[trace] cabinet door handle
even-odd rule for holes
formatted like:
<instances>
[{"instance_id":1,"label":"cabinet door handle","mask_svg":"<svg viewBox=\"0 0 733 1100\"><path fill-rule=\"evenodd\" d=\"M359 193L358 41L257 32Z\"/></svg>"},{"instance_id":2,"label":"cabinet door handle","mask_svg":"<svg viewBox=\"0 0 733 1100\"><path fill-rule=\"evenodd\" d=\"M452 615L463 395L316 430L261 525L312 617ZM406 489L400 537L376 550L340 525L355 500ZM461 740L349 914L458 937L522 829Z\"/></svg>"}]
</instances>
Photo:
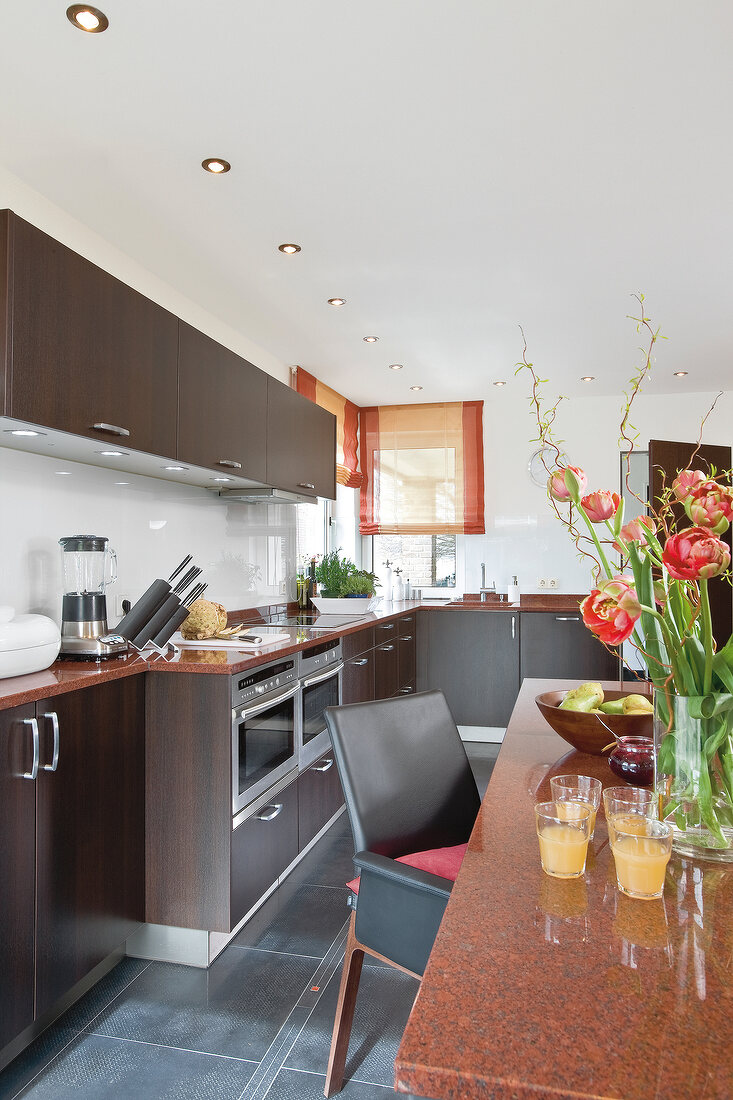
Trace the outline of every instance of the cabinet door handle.
<instances>
[{"instance_id":1,"label":"cabinet door handle","mask_svg":"<svg viewBox=\"0 0 733 1100\"><path fill-rule=\"evenodd\" d=\"M409 694L413 693L413 689L410 687L407 687L399 689L399 693L402 694Z\"/></svg>"},{"instance_id":2,"label":"cabinet door handle","mask_svg":"<svg viewBox=\"0 0 733 1100\"><path fill-rule=\"evenodd\" d=\"M394 645L393 645L388 644L381 647L380 648L382 652L390 652L394 650Z\"/></svg>"},{"instance_id":3,"label":"cabinet door handle","mask_svg":"<svg viewBox=\"0 0 733 1100\"><path fill-rule=\"evenodd\" d=\"M515 616L511 616L511 623L512 639L515 639L516 625L515 620Z\"/></svg>"},{"instance_id":4,"label":"cabinet door handle","mask_svg":"<svg viewBox=\"0 0 733 1100\"><path fill-rule=\"evenodd\" d=\"M51 720L53 731L54 741L52 763L43 765L43 769L54 773L57 769L59 757L59 724L58 717L56 712L48 712L43 714L43 718Z\"/></svg>"},{"instance_id":5,"label":"cabinet door handle","mask_svg":"<svg viewBox=\"0 0 733 1100\"><path fill-rule=\"evenodd\" d=\"M389 631L393 631L395 628L395 623L384 623L382 624L377 624L376 629Z\"/></svg>"},{"instance_id":6,"label":"cabinet door handle","mask_svg":"<svg viewBox=\"0 0 733 1100\"><path fill-rule=\"evenodd\" d=\"M272 804L266 807L259 813L255 815L255 819L265 822L271 821L279 815L283 809L284 804ZM265 812L269 810L271 812Z\"/></svg>"},{"instance_id":7,"label":"cabinet door handle","mask_svg":"<svg viewBox=\"0 0 733 1100\"><path fill-rule=\"evenodd\" d=\"M31 771L23 773L23 777L34 781L37 777L39 764L40 748L40 741L38 725L36 718L23 719L23 724L31 726L32 735L33 757Z\"/></svg>"},{"instance_id":8,"label":"cabinet door handle","mask_svg":"<svg viewBox=\"0 0 733 1100\"><path fill-rule=\"evenodd\" d=\"M298 483L298 487L306 489L315 490L315 484L306 482L304 483Z\"/></svg>"},{"instance_id":9,"label":"cabinet door handle","mask_svg":"<svg viewBox=\"0 0 733 1100\"><path fill-rule=\"evenodd\" d=\"M406 636L401 636L399 640L402 642L412 641L414 636L410 635L404 635Z\"/></svg>"},{"instance_id":10,"label":"cabinet door handle","mask_svg":"<svg viewBox=\"0 0 733 1100\"><path fill-rule=\"evenodd\" d=\"M113 435L127 437L131 436L130 430L123 427L103 422L101 422L92 424L92 428L95 430L109 433Z\"/></svg>"},{"instance_id":11,"label":"cabinet door handle","mask_svg":"<svg viewBox=\"0 0 733 1100\"><path fill-rule=\"evenodd\" d=\"M234 469L241 469L243 464L235 460L223 459L219 459L216 464L223 467Z\"/></svg>"},{"instance_id":12,"label":"cabinet door handle","mask_svg":"<svg viewBox=\"0 0 733 1100\"><path fill-rule=\"evenodd\" d=\"M355 666L360 667L366 666L369 662L369 658L363 658L359 659L356 659L349 663Z\"/></svg>"},{"instance_id":13,"label":"cabinet door handle","mask_svg":"<svg viewBox=\"0 0 733 1100\"><path fill-rule=\"evenodd\" d=\"M329 758L323 762L323 764L318 766L314 765L312 769L314 771L320 772L322 773L328 771L332 767L334 762L333 759Z\"/></svg>"},{"instance_id":14,"label":"cabinet door handle","mask_svg":"<svg viewBox=\"0 0 733 1100\"><path fill-rule=\"evenodd\" d=\"M567 621L576 622L580 621L580 616L555 616L555 621Z\"/></svg>"}]
</instances>

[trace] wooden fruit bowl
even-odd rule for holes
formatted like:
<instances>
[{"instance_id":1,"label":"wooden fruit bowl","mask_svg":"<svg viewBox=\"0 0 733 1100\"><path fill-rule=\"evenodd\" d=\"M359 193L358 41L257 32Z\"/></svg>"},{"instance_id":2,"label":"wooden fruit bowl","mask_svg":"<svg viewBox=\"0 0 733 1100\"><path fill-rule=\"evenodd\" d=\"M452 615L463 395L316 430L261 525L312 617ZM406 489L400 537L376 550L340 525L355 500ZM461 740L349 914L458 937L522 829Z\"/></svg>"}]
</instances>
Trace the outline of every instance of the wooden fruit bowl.
<instances>
[{"instance_id":1,"label":"wooden fruit bowl","mask_svg":"<svg viewBox=\"0 0 733 1100\"><path fill-rule=\"evenodd\" d=\"M565 690L545 692L537 696L535 701L544 718L557 734L577 750L594 755L601 755L604 747L612 743L615 736L635 735L653 737L653 714L609 715L558 709L566 694ZM638 684L633 684L634 691L604 691L604 701L616 700L630 694L641 694Z\"/></svg>"}]
</instances>

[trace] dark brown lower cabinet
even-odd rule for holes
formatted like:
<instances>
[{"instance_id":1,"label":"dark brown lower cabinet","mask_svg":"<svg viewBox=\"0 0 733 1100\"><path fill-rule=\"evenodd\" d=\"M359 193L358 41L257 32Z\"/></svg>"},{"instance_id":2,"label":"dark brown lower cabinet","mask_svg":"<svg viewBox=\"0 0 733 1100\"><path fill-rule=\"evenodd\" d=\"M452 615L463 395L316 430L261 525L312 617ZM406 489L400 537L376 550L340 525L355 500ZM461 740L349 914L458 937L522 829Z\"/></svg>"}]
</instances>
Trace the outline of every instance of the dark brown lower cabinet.
<instances>
[{"instance_id":1,"label":"dark brown lower cabinet","mask_svg":"<svg viewBox=\"0 0 733 1100\"><path fill-rule=\"evenodd\" d=\"M276 881L285 869L298 856L298 781L294 780L258 809L254 814L233 830L231 846L231 927L235 926Z\"/></svg>"},{"instance_id":2,"label":"dark brown lower cabinet","mask_svg":"<svg viewBox=\"0 0 733 1100\"><path fill-rule=\"evenodd\" d=\"M302 773L298 779L299 825L299 849L303 850L344 803L343 793L333 753L327 753Z\"/></svg>"},{"instance_id":3,"label":"dark brown lower cabinet","mask_svg":"<svg viewBox=\"0 0 733 1100\"><path fill-rule=\"evenodd\" d=\"M522 612L521 618L520 665L522 678L571 678L581 680L591 680L618 679L621 671L617 653L610 653L591 633L583 623L580 613Z\"/></svg>"},{"instance_id":4,"label":"dark brown lower cabinet","mask_svg":"<svg viewBox=\"0 0 733 1100\"><path fill-rule=\"evenodd\" d=\"M342 704L371 701L375 698L375 658L374 651L370 650L357 657L345 661L342 676Z\"/></svg>"},{"instance_id":5,"label":"dark brown lower cabinet","mask_svg":"<svg viewBox=\"0 0 733 1100\"><path fill-rule=\"evenodd\" d=\"M375 669L375 699L389 698L397 693L399 685L398 651L398 639L396 635L392 640L376 647L374 651Z\"/></svg>"},{"instance_id":6,"label":"dark brown lower cabinet","mask_svg":"<svg viewBox=\"0 0 733 1100\"><path fill-rule=\"evenodd\" d=\"M416 633L412 630L407 633L400 633L397 640L398 652L398 694L409 694L415 692L416 688Z\"/></svg>"}]
</instances>

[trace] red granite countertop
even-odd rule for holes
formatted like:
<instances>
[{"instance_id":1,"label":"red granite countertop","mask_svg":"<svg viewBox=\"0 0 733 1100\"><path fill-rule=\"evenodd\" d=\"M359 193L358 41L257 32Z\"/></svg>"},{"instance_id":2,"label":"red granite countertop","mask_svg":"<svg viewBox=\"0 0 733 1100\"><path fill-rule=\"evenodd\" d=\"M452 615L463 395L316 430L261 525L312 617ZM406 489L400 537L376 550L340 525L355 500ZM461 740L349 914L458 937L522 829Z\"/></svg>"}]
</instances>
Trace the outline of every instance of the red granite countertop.
<instances>
[{"instance_id":1,"label":"red granite countertop","mask_svg":"<svg viewBox=\"0 0 733 1100\"><path fill-rule=\"evenodd\" d=\"M343 627L330 633L309 634L306 630L284 627L280 632L289 635L289 640L252 650L197 648L193 642L168 656L160 656L149 651L144 654L112 659L102 662L84 662L58 661L42 672L0 680L0 710L36 700L61 694L108 680L152 670L159 672L199 672L213 674L231 675L263 663L276 656L286 656L328 639L353 633L377 622L390 620L419 609L447 610L466 609L514 611L520 610L575 611L580 597L549 593L545 596L523 596L521 605L509 605L495 598L490 602L482 603L470 596L454 602L424 599L420 601L405 601L379 605L376 610L350 627ZM260 608L229 613L230 622L261 622ZM540 600L544 606L536 607L534 600Z\"/></svg>"},{"instance_id":2,"label":"red granite countertop","mask_svg":"<svg viewBox=\"0 0 733 1100\"><path fill-rule=\"evenodd\" d=\"M431 1098L530 1100L731 1100L733 1085L733 866L671 857L663 900L643 902L618 894L603 812L599 813L584 878L566 883L541 872L533 811L534 802L549 799L549 775L570 772L597 776L608 786L618 783L603 758L574 752L546 724L533 703L536 693L574 685L572 681L525 680L395 1062L395 1089Z\"/></svg>"}]
</instances>

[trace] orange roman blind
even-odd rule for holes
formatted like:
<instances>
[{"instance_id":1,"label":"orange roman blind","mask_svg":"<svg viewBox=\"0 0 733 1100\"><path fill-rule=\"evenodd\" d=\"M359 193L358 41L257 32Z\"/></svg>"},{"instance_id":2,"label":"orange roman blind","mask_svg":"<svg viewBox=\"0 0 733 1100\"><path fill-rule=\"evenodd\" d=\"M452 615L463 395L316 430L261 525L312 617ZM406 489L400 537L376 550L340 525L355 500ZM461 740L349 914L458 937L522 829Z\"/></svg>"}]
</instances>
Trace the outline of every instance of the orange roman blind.
<instances>
[{"instance_id":1,"label":"orange roman blind","mask_svg":"<svg viewBox=\"0 0 733 1100\"><path fill-rule=\"evenodd\" d=\"M361 464L363 479L360 502L360 530L363 535L384 534L484 533L484 474L482 417L483 401L362 408L360 418Z\"/></svg>"},{"instance_id":2,"label":"orange roman blind","mask_svg":"<svg viewBox=\"0 0 733 1100\"><path fill-rule=\"evenodd\" d=\"M359 419L359 410L357 406L337 392L324 384L299 366L295 372L296 388L299 393L334 414L337 419L337 439L336 478L339 483L352 488L358 488L362 483L362 475L359 470L357 443L357 435Z\"/></svg>"}]
</instances>

